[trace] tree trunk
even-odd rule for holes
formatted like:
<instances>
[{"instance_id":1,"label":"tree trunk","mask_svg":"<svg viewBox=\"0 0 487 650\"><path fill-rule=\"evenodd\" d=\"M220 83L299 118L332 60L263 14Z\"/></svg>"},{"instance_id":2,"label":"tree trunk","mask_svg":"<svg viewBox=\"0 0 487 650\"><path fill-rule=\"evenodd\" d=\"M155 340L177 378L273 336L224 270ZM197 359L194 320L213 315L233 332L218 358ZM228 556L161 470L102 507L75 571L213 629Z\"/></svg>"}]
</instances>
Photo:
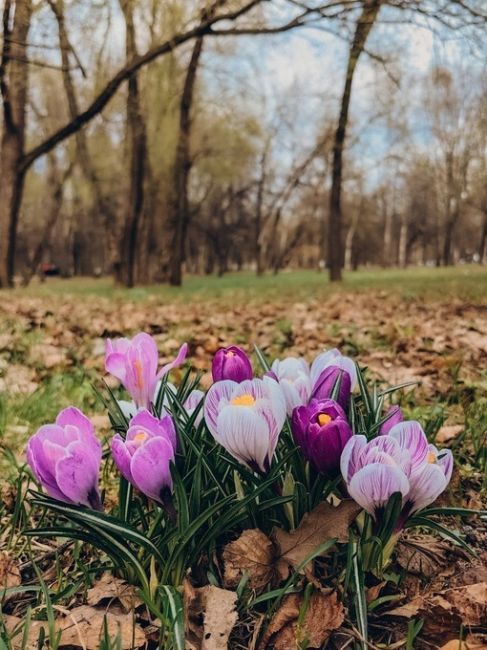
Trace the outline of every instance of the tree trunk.
<instances>
[{"instance_id":1,"label":"tree trunk","mask_svg":"<svg viewBox=\"0 0 487 650\"><path fill-rule=\"evenodd\" d=\"M203 36L195 40L183 87L180 105L179 128L176 156L173 169L173 191L171 199L171 221L173 232L170 261L170 284L179 287L182 283L182 266L184 258L184 249L187 230L190 218L188 183L192 164L190 147L191 129L191 114L197 71L203 48Z\"/></svg>"},{"instance_id":2,"label":"tree trunk","mask_svg":"<svg viewBox=\"0 0 487 650\"><path fill-rule=\"evenodd\" d=\"M364 0L362 13L358 20L352 43L350 48L347 66L345 83L341 103L337 130L335 134L333 150L332 181L329 206L328 249L328 257L329 277L331 281L338 281L342 280L343 248L341 231L342 226L341 196L343 163L342 161L351 96L352 84L355 71L359 58L363 51L370 31L378 15L382 0Z\"/></svg>"},{"instance_id":3,"label":"tree trunk","mask_svg":"<svg viewBox=\"0 0 487 650\"><path fill-rule=\"evenodd\" d=\"M483 208L483 215L484 215L481 235L478 252L479 258L479 263L484 265L486 255L487 233L487 203Z\"/></svg>"},{"instance_id":4,"label":"tree trunk","mask_svg":"<svg viewBox=\"0 0 487 650\"><path fill-rule=\"evenodd\" d=\"M400 230L399 246L398 259L398 264L400 268L405 268L407 261L407 243L408 226L407 222L403 219L401 223Z\"/></svg>"},{"instance_id":5,"label":"tree trunk","mask_svg":"<svg viewBox=\"0 0 487 650\"><path fill-rule=\"evenodd\" d=\"M28 80L27 51L27 41L32 12L32 0L18 0L14 3L9 0L5 0L3 12L3 43L0 67L0 86L3 103L3 123L0 149L0 287L12 286L15 267L15 253L17 229L25 172L22 167L24 152L25 130L25 115Z\"/></svg>"},{"instance_id":6,"label":"tree trunk","mask_svg":"<svg viewBox=\"0 0 487 650\"><path fill-rule=\"evenodd\" d=\"M144 204L144 185L147 145L145 124L141 109L137 75L133 74L128 81L127 112L127 136L130 153L130 186L121 245L120 264L117 279L127 287L134 287L136 279L136 264L139 230ZM123 12L126 25L126 55L127 61L133 60L137 55L133 8L133 0L120 0L120 5Z\"/></svg>"}]
</instances>

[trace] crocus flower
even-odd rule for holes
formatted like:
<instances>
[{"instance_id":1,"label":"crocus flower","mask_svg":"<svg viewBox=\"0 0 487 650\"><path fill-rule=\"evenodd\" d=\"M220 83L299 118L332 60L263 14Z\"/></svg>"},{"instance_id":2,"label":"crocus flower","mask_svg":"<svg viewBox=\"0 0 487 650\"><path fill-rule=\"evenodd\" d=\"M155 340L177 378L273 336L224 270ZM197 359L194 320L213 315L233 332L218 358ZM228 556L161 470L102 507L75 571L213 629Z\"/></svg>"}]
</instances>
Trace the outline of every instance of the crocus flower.
<instances>
[{"instance_id":1,"label":"crocus flower","mask_svg":"<svg viewBox=\"0 0 487 650\"><path fill-rule=\"evenodd\" d=\"M327 367L322 371L314 384L311 397L319 400L331 398L336 383L339 382L338 393L335 398L342 408L346 409L350 400L351 390L351 377L349 373L337 366L332 365Z\"/></svg>"},{"instance_id":2,"label":"crocus flower","mask_svg":"<svg viewBox=\"0 0 487 650\"><path fill-rule=\"evenodd\" d=\"M236 346L229 346L229 347L218 350L213 359L212 364L212 376L214 382L225 380L231 380L236 382L240 382L252 379L253 373L251 363L245 352L240 348Z\"/></svg>"},{"instance_id":3,"label":"crocus flower","mask_svg":"<svg viewBox=\"0 0 487 650\"><path fill-rule=\"evenodd\" d=\"M357 383L357 372L355 364L352 359L342 355L338 349L332 349L318 355L314 360L311 366L311 380L314 387L317 383L323 371L330 366L335 366L345 371L349 374L351 383L350 389L353 391Z\"/></svg>"},{"instance_id":4,"label":"crocus flower","mask_svg":"<svg viewBox=\"0 0 487 650\"><path fill-rule=\"evenodd\" d=\"M191 417L195 410L200 404L204 398L205 394L202 390L194 389L188 396L185 401L183 405L189 417ZM203 418L203 409L200 409L195 419L194 424L197 428L201 422Z\"/></svg>"},{"instance_id":5,"label":"crocus flower","mask_svg":"<svg viewBox=\"0 0 487 650\"><path fill-rule=\"evenodd\" d=\"M96 436L93 424L81 411L74 407L68 407L60 412L54 424L48 424L40 427L36 433L29 439L26 450L27 460L36 478L53 498L69 503L87 506L96 509L102 509L98 487L98 477L102 454L102 446Z\"/></svg>"},{"instance_id":6,"label":"crocus flower","mask_svg":"<svg viewBox=\"0 0 487 650\"><path fill-rule=\"evenodd\" d=\"M205 421L213 437L236 459L255 471L264 472L268 471L286 416L286 408L284 396L278 383L269 376L262 379L246 380L240 383L229 380L219 381L211 386L205 399L204 410Z\"/></svg>"},{"instance_id":7,"label":"crocus flower","mask_svg":"<svg viewBox=\"0 0 487 650\"><path fill-rule=\"evenodd\" d=\"M387 435L394 426L400 422L402 422L404 419L402 412L399 406L393 404L388 410L386 414L387 419L384 421L379 430L379 435Z\"/></svg>"},{"instance_id":8,"label":"crocus flower","mask_svg":"<svg viewBox=\"0 0 487 650\"><path fill-rule=\"evenodd\" d=\"M393 426L387 435L381 435L368 442L365 436L357 435L350 438L343 451L341 461L341 471L351 497L375 518L379 509L386 505L390 497L396 492L401 492L403 505L398 526L402 526L409 515L431 504L445 489L451 477L453 466L453 458L450 450L438 450L433 445L429 445L426 437L419 423L414 421L404 421Z\"/></svg>"},{"instance_id":9,"label":"crocus flower","mask_svg":"<svg viewBox=\"0 0 487 650\"><path fill-rule=\"evenodd\" d=\"M294 440L301 449L304 457L311 462L317 471L330 474L339 472L341 454L347 442L353 435L343 410L337 402L331 399L319 400L312 399L308 406L300 406L294 409L291 423Z\"/></svg>"},{"instance_id":10,"label":"crocus flower","mask_svg":"<svg viewBox=\"0 0 487 650\"><path fill-rule=\"evenodd\" d=\"M131 419L125 440L118 434L113 437L111 443L112 455L116 465L123 476L138 489L147 496L164 505L166 504L173 487L170 469L170 463L175 460L176 438L176 433L173 421L169 415L164 415L161 419L155 418L147 409L139 412Z\"/></svg>"},{"instance_id":11,"label":"crocus flower","mask_svg":"<svg viewBox=\"0 0 487 650\"><path fill-rule=\"evenodd\" d=\"M289 357L283 360L275 360L272 365L271 369L272 375L279 383L283 391L286 403L287 413L290 417L295 407L303 405L308 403L311 393L311 384L310 373L308 364L304 358Z\"/></svg>"},{"instance_id":12,"label":"crocus flower","mask_svg":"<svg viewBox=\"0 0 487 650\"><path fill-rule=\"evenodd\" d=\"M185 360L187 352L187 343L182 345L175 359L158 370L158 352L155 340L149 335L145 333L139 333L131 340L124 338L106 341L105 364L106 370L120 380L134 401L136 409L149 408L155 399L158 382L175 367L181 364Z\"/></svg>"}]
</instances>

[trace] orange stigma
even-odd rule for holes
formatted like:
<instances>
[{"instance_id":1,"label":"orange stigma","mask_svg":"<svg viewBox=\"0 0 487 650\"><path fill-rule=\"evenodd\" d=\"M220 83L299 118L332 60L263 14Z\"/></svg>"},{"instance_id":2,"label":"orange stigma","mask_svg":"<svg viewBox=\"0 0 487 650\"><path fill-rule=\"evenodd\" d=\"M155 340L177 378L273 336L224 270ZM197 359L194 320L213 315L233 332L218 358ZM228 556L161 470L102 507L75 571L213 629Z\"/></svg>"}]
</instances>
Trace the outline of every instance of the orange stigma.
<instances>
[{"instance_id":1,"label":"orange stigma","mask_svg":"<svg viewBox=\"0 0 487 650\"><path fill-rule=\"evenodd\" d=\"M134 437L133 440L138 443L142 443L147 437L147 435L144 431L140 430L142 431L138 431Z\"/></svg>"},{"instance_id":2,"label":"orange stigma","mask_svg":"<svg viewBox=\"0 0 487 650\"><path fill-rule=\"evenodd\" d=\"M231 404L237 406L251 406L255 403L255 399L252 395L248 394L244 394L234 398L231 400Z\"/></svg>"},{"instance_id":3,"label":"orange stigma","mask_svg":"<svg viewBox=\"0 0 487 650\"><path fill-rule=\"evenodd\" d=\"M327 424L332 421L332 417L330 415L326 414L319 414L318 419L318 424L319 422L320 426L323 426Z\"/></svg>"},{"instance_id":4,"label":"orange stigma","mask_svg":"<svg viewBox=\"0 0 487 650\"><path fill-rule=\"evenodd\" d=\"M230 350L226 352L225 355L228 358L233 358L235 355L236 354L232 351Z\"/></svg>"},{"instance_id":5,"label":"orange stigma","mask_svg":"<svg viewBox=\"0 0 487 650\"><path fill-rule=\"evenodd\" d=\"M144 384L142 373L142 366L141 361L137 359L134 363L135 370L136 374L136 382L139 388L142 388Z\"/></svg>"},{"instance_id":6,"label":"orange stigma","mask_svg":"<svg viewBox=\"0 0 487 650\"><path fill-rule=\"evenodd\" d=\"M434 464L437 462L437 458L435 454L433 452L429 452L426 458L428 464Z\"/></svg>"}]
</instances>

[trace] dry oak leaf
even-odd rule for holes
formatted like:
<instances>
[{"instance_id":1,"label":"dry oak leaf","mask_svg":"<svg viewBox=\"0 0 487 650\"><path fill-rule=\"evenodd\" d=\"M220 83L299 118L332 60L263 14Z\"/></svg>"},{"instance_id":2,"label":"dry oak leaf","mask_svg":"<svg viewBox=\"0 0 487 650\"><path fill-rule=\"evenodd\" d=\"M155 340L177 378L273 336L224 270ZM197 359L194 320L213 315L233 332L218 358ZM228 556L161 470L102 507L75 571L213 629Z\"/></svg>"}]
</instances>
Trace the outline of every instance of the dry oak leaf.
<instances>
[{"instance_id":1,"label":"dry oak leaf","mask_svg":"<svg viewBox=\"0 0 487 650\"><path fill-rule=\"evenodd\" d=\"M236 610L237 595L235 592L223 589L210 585L200 588L195 588L185 579L183 593L185 617L185 643L187 650L225 650L228 646L228 640L238 617Z\"/></svg>"},{"instance_id":2,"label":"dry oak leaf","mask_svg":"<svg viewBox=\"0 0 487 650\"><path fill-rule=\"evenodd\" d=\"M456 438L464 431L465 427L462 425L446 425L441 427L437 433L435 438L436 442L441 443L445 443L450 441Z\"/></svg>"},{"instance_id":3,"label":"dry oak leaf","mask_svg":"<svg viewBox=\"0 0 487 650\"><path fill-rule=\"evenodd\" d=\"M472 636L467 638L466 640L454 639L449 641L445 644L440 647L439 650L487 650L487 644L479 640Z\"/></svg>"},{"instance_id":4,"label":"dry oak leaf","mask_svg":"<svg viewBox=\"0 0 487 650\"><path fill-rule=\"evenodd\" d=\"M126 613L144 603L136 594L136 588L119 578L114 577L111 573L107 572L87 591L87 604L93 606L109 601L117 600Z\"/></svg>"},{"instance_id":5,"label":"dry oak leaf","mask_svg":"<svg viewBox=\"0 0 487 650\"><path fill-rule=\"evenodd\" d=\"M342 542L348 541L348 528L362 509L352 499L342 501L336 508L327 502L321 503L309 513L305 514L297 528L289 533L281 529L274 529L272 535L279 551L279 559L277 569L284 580L288 574L288 566L295 568L301 565L319 546L332 539Z\"/></svg>"},{"instance_id":6,"label":"dry oak leaf","mask_svg":"<svg viewBox=\"0 0 487 650\"><path fill-rule=\"evenodd\" d=\"M272 646L277 650L296 650L305 644L309 648L321 648L332 632L340 627L344 619L344 609L342 603L338 601L337 593L334 591L326 595L316 590L309 600L302 622L298 624L301 608L303 604L303 594L293 594L286 597L272 619L260 645L261 649Z\"/></svg>"},{"instance_id":7,"label":"dry oak leaf","mask_svg":"<svg viewBox=\"0 0 487 650\"><path fill-rule=\"evenodd\" d=\"M451 546L430 535L411 535L406 537L398 544L397 561L400 566L408 571L408 572L426 577L432 577L438 574L446 565Z\"/></svg>"},{"instance_id":8,"label":"dry oak leaf","mask_svg":"<svg viewBox=\"0 0 487 650\"><path fill-rule=\"evenodd\" d=\"M275 553L274 546L270 539L259 529L248 529L243 532L238 539L226 545L223 551L224 569L224 587L229 588L236 588L245 572L249 575L249 587L259 593L271 582L275 573L273 565Z\"/></svg>"},{"instance_id":9,"label":"dry oak leaf","mask_svg":"<svg viewBox=\"0 0 487 650\"><path fill-rule=\"evenodd\" d=\"M21 576L20 571L14 559L6 552L0 552L0 589L15 587L19 586L21 583Z\"/></svg>"},{"instance_id":10,"label":"dry oak leaf","mask_svg":"<svg viewBox=\"0 0 487 650\"><path fill-rule=\"evenodd\" d=\"M132 615L123 614L113 611L85 606L81 606L71 610L56 620L55 626L57 631L61 632L59 647L81 647L87 650L98 650L100 646L100 640L104 632L104 621L106 616L108 633L111 638L119 637L121 650L130 650L144 646L146 639L144 632L140 626L134 623ZM38 646L38 638L42 627L47 633L48 627L47 621L30 621L26 650L36 650ZM15 616L4 616L4 622L9 633L21 628L23 619ZM22 649L23 637L23 630L13 638L13 650Z\"/></svg>"}]
</instances>

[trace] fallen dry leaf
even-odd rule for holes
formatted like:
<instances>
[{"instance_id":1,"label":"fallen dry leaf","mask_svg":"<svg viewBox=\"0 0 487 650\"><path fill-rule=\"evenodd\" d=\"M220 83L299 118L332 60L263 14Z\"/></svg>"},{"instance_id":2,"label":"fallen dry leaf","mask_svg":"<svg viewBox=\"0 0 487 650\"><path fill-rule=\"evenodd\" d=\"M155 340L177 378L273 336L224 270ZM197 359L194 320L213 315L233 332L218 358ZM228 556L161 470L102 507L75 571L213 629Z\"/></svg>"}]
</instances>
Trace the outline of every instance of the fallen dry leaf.
<instances>
[{"instance_id":1,"label":"fallen dry leaf","mask_svg":"<svg viewBox=\"0 0 487 650\"><path fill-rule=\"evenodd\" d=\"M224 587L233 588L237 587L244 573L249 573L249 587L259 593L271 582L275 573L273 565L275 553L273 543L263 532L257 529L248 529L243 532L238 539L226 545L223 552L224 568Z\"/></svg>"},{"instance_id":2,"label":"fallen dry leaf","mask_svg":"<svg viewBox=\"0 0 487 650\"><path fill-rule=\"evenodd\" d=\"M210 585L200 588L195 588L185 579L183 593L184 601L186 646L188 650L225 650L228 646L228 640L238 617L236 610L237 595L235 592L223 589Z\"/></svg>"},{"instance_id":3,"label":"fallen dry leaf","mask_svg":"<svg viewBox=\"0 0 487 650\"><path fill-rule=\"evenodd\" d=\"M462 425L446 425L441 427L437 433L435 438L436 442L441 443L445 443L450 441L456 438L463 432L465 427Z\"/></svg>"},{"instance_id":4,"label":"fallen dry leaf","mask_svg":"<svg viewBox=\"0 0 487 650\"><path fill-rule=\"evenodd\" d=\"M338 601L337 593L324 594L316 590L309 600L302 622L298 626L298 620L303 602L303 594L293 594L286 597L272 619L260 644L260 648L272 646L277 650L294 650L298 647L321 648L332 632L340 627L344 619L344 609L342 603Z\"/></svg>"},{"instance_id":5,"label":"fallen dry leaf","mask_svg":"<svg viewBox=\"0 0 487 650\"><path fill-rule=\"evenodd\" d=\"M116 578L107 571L87 592L87 604L93 606L104 604L108 601L117 600L120 604L125 612L129 612L144 602L136 595L136 588L120 578Z\"/></svg>"},{"instance_id":6,"label":"fallen dry leaf","mask_svg":"<svg viewBox=\"0 0 487 650\"><path fill-rule=\"evenodd\" d=\"M353 500L345 500L335 507L327 502L322 503L305 515L296 529L289 533L281 529L274 529L272 536L276 543L279 550L279 559L277 568L283 579L288 575L289 566L296 568L320 546L329 540L336 539L340 542L346 542L348 538L348 530L350 525L362 509Z\"/></svg>"},{"instance_id":7,"label":"fallen dry leaf","mask_svg":"<svg viewBox=\"0 0 487 650\"><path fill-rule=\"evenodd\" d=\"M436 538L430 535L410 535L399 542L397 549L396 555L398 564L409 572L426 577L434 577L446 564L448 555L451 551L451 545Z\"/></svg>"},{"instance_id":8,"label":"fallen dry leaf","mask_svg":"<svg viewBox=\"0 0 487 650\"><path fill-rule=\"evenodd\" d=\"M0 552L0 588L2 589L16 587L21 584L21 575L18 567L14 559L6 552Z\"/></svg>"},{"instance_id":9,"label":"fallen dry leaf","mask_svg":"<svg viewBox=\"0 0 487 650\"><path fill-rule=\"evenodd\" d=\"M450 640L445 644L440 647L439 650L487 650L487 644L472 636L468 636L466 640L454 639Z\"/></svg>"},{"instance_id":10,"label":"fallen dry leaf","mask_svg":"<svg viewBox=\"0 0 487 650\"><path fill-rule=\"evenodd\" d=\"M59 647L83 647L87 650L98 650L100 646L100 639L103 634L105 616L107 622L108 634L113 639L119 634L121 650L129 650L141 647L145 644L146 638L144 632L140 626L133 621L132 615L103 609L98 609L88 606L81 606L71 610L56 620L56 630L61 632ZM30 621L26 650L36 650L38 646L38 638L42 627L47 633L49 624L45 621ZM4 615L4 621L7 631L11 633L22 625L23 619L15 616ZM13 638L13 650L22 649L22 632Z\"/></svg>"}]
</instances>

